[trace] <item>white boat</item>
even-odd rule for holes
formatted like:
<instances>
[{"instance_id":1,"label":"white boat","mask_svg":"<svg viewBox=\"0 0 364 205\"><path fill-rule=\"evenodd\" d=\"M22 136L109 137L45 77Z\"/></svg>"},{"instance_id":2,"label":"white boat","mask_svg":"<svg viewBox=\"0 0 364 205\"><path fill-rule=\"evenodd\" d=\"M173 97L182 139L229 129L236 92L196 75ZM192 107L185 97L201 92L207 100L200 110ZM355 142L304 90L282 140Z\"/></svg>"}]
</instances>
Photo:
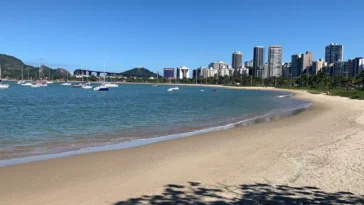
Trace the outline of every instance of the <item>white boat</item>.
<instances>
[{"instance_id":1,"label":"white boat","mask_svg":"<svg viewBox=\"0 0 364 205\"><path fill-rule=\"evenodd\" d=\"M111 88L119 87L118 86L118 84L114 83L105 83L104 86Z\"/></svg>"},{"instance_id":2,"label":"white boat","mask_svg":"<svg viewBox=\"0 0 364 205\"><path fill-rule=\"evenodd\" d=\"M94 88L90 85L84 84L84 86L83 84L81 88L86 89L90 89Z\"/></svg>"},{"instance_id":3,"label":"white boat","mask_svg":"<svg viewBox=\"0 0 364 205\"><path fill-rule=\"evenodd\" d=\"M41 87L47 87L49 85L45 82L41 82L43 83L39 83Z\"/></svg>"},{"instance_id":4,"label":"white boat","mask_svg":"<svg viewBox=\"0 0 364 205\"><path fill-rule=\"evenodd\" d=\"M46 81L47 84L53 84L53 81Z\"/></svg>"},{"instance_id":5,"label":"white boat","mask_svg":"<svg viewBox=\"0 0 364 205\"><path fill-rule=\"evenodd\" d=\"M59 85L66 86L71 86L72 84L68 82L68 70L67 72L67 80L63 83L62 83Z\"/></svg>"},{"instance_id":6,"label":"white boat","mask_svg":"<svg viewBox=\"0 0 364 205\"><path fill-rule=\"evenodd\" d=\"M94 88L94 91L109 91L110 89L111 88L107 87L103 84Z\"/></svg>"},{"instance_id":7,"label":"white boat","mask_svg":"<svg viewBox=\"0 0 364 205\"><path fill-rule=\"evenodd\" d=\"M101 85L94 88L94 91L108 91L111 89L109 87L105 86L105 80L106 76L105 71L105 61L104 64L104 81L102 85L101 83Z\"/></svg>"},{"instance_id":8,"label":"white boat","mask_svg":"<svg viewBox=\"0 0 364 205\"><path fill-rule=\"evenodd\" d=\"M32 83L30 87L35 88L40 88L41 87L41 83Z\"/></svg>"},{"instance_id":9,"label":"white boat","mask_svg":"<svg viewBox=\"0 0 364 205\"><path fill-rule=\"evenodd\" d=\"M65 83L61 83L60 85L65 86L71 86L72 84L68 82L63 82Z\"/></svg>"},{"instance_id":10,"label":"white boat","mask_svg":"<svg viewBox=\"0 0 364 205\"><path fill-rule=\"evenodd\" d=\"M1 75L1 64L0 67L0 89L5 89L9 88L10 85L8 84L2 84Z\"/></svg>"},{"instance_id":11,"label":"white boat","mask_svg":"<svg viewBox=\"0 0 364 205\"><path fill-rule=\"evenodd\" d=\"M179 88L177 87L173 87L171 88L170 88L166 91L170 91L179 90Z\"/></svg>"},{"instance_id":12,"label":"white boat","mask_svg":"<svg viewBox=\"0 0 364 205\"><path fill-rule=\"evenodd\" d=\"M9 84L0 84L0 89L5 89L9 88Z\"/></svg>"},{"instance_id":13,"label":"white boat","mask_svg":"<svg viewBox=\"0 0 364 205\"><path fill-rule=\"evenodd\" d=\"M31 86L33 84L29 82L24 81L26 82L23 83L19 85L26 86Z\"/></svg>"}]
</instances>

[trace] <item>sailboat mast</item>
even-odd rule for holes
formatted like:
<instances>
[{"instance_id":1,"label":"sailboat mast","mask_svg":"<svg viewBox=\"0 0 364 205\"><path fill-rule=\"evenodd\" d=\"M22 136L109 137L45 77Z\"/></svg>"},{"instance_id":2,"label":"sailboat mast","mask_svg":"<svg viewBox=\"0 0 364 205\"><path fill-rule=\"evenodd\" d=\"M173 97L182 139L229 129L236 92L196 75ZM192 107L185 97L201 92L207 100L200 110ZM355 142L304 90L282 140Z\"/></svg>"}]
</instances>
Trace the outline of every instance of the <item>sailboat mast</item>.
<instances>
[{"instance_id":1,"label":"sailboat mast","mask_svg":"<svg viewBox=\"0 0 364 205\"><path fill-rule=\"evenodd\" d=\"M41 72L40 63L39 66L39 80L41 80Z\"/></svg>"},{"instance_id":2,"label":"sailboat mast","mask_svg":"<svg viewBox=\"0 0 364 205\"><path fill-rule=\"evenodd\" d=\"M104 63L104 84L106 81L106 76L105 69L106 65L105 67L105 61Z\"/></svg>"}]
</instances>

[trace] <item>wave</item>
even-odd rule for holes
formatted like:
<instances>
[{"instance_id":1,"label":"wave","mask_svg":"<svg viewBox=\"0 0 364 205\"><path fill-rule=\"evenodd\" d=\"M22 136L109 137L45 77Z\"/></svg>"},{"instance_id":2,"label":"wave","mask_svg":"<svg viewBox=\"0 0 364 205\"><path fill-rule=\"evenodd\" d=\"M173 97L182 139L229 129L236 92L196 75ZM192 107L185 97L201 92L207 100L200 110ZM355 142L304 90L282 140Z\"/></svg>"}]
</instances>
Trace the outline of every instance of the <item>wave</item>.
<instances>
[{"instance_id":1,"label":"wave","mask_svg":"<svg viewBox=\"0 0 364 205\"><path fill-rule=\"evenodd\" d=\"M168 135L151 138L137 139L126 142L105 145L101 146L87 147L76 150L57 153L43 155L31 156L10 159L0 160L0 167L37 161L47 160L69 156L94 152L99 152L103 151L116 150L140 146L168 140L186 137L212 132L230 129L239 126L245 126L249 125L263 122L267 122L280 119L286 117L297 114L305 110L310 107L312 103L305 103L293 108L279 109L273 110L267 113L262 114L251 117L221 126L211 127L189 132L179 133Z\"/></svg>"},{"instance_id":2,"label":"wave","mask_svg":"<svg viewBox=\"0 0 364 205\"><path fill-rule=\"evenodd\" d=\"M295 94L286 94L288 95L283 95L275 96L278 98L286 98L291 97Z\"/></svg>"}]
</instances>

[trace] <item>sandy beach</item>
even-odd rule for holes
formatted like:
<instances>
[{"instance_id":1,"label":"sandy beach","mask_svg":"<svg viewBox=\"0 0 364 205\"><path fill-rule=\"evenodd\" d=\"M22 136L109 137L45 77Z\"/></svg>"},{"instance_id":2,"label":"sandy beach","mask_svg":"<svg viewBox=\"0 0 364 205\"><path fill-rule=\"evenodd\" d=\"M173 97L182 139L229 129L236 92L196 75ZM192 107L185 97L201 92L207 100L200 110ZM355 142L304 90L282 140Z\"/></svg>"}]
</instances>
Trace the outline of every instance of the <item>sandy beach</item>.
<instances>
[{"instance_id":1,"label":"sandy beach","mask_svg":"<svg viewBox=\"0 0 364 205\"><path fill-rule=\"evenodd\" d=\"M279 120L189 137L166 141L134 148L85 154L0 168L0 204L23 204L34 205L47 204L51 205L96 204L207 204L258 204L273 202L282 204L327 202L329 204L359 204L364 203L364 101L352 100L346 98L329 96L318 94L310 94L304 91L292 91L296 98L312 101L312 106L302 113ZM272 88L255 88L276 90Z\"/></svg>"}]
</instances>

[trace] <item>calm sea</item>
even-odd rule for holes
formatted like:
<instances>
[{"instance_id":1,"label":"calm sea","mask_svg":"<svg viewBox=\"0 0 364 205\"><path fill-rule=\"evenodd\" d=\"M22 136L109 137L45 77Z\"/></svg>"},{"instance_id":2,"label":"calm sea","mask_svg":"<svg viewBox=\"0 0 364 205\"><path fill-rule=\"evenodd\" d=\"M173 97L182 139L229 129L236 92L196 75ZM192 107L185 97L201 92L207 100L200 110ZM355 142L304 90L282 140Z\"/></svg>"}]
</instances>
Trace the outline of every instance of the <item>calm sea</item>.
<instances>
[{"instance_id":1,"label":"calm sea","mask_svg":"<svg viewBox=\"0 0 364 205\"><path fill-rule=\"evenodd\" d=\"M241 90L204 87L180 86L180 90L171 92L166 91L171 86L163 85L159 86L122 84L117 88L111 88L110 92L97 92L90 90L72 88L55 83L42 88L33 88L12 84L9 89L0 91L0 165L20 162L18 158L29 159L35 159L39 159L56 154L82 152L100 147L120 145L124 146L140 141L147 144L149 138L152 143L156 139L171 138L187 136L203 132L226 129L239 124L250 124L275 114L307 107L309 103L284 96L289 94L281 92Z\"/></svg>"}]
</instances>

